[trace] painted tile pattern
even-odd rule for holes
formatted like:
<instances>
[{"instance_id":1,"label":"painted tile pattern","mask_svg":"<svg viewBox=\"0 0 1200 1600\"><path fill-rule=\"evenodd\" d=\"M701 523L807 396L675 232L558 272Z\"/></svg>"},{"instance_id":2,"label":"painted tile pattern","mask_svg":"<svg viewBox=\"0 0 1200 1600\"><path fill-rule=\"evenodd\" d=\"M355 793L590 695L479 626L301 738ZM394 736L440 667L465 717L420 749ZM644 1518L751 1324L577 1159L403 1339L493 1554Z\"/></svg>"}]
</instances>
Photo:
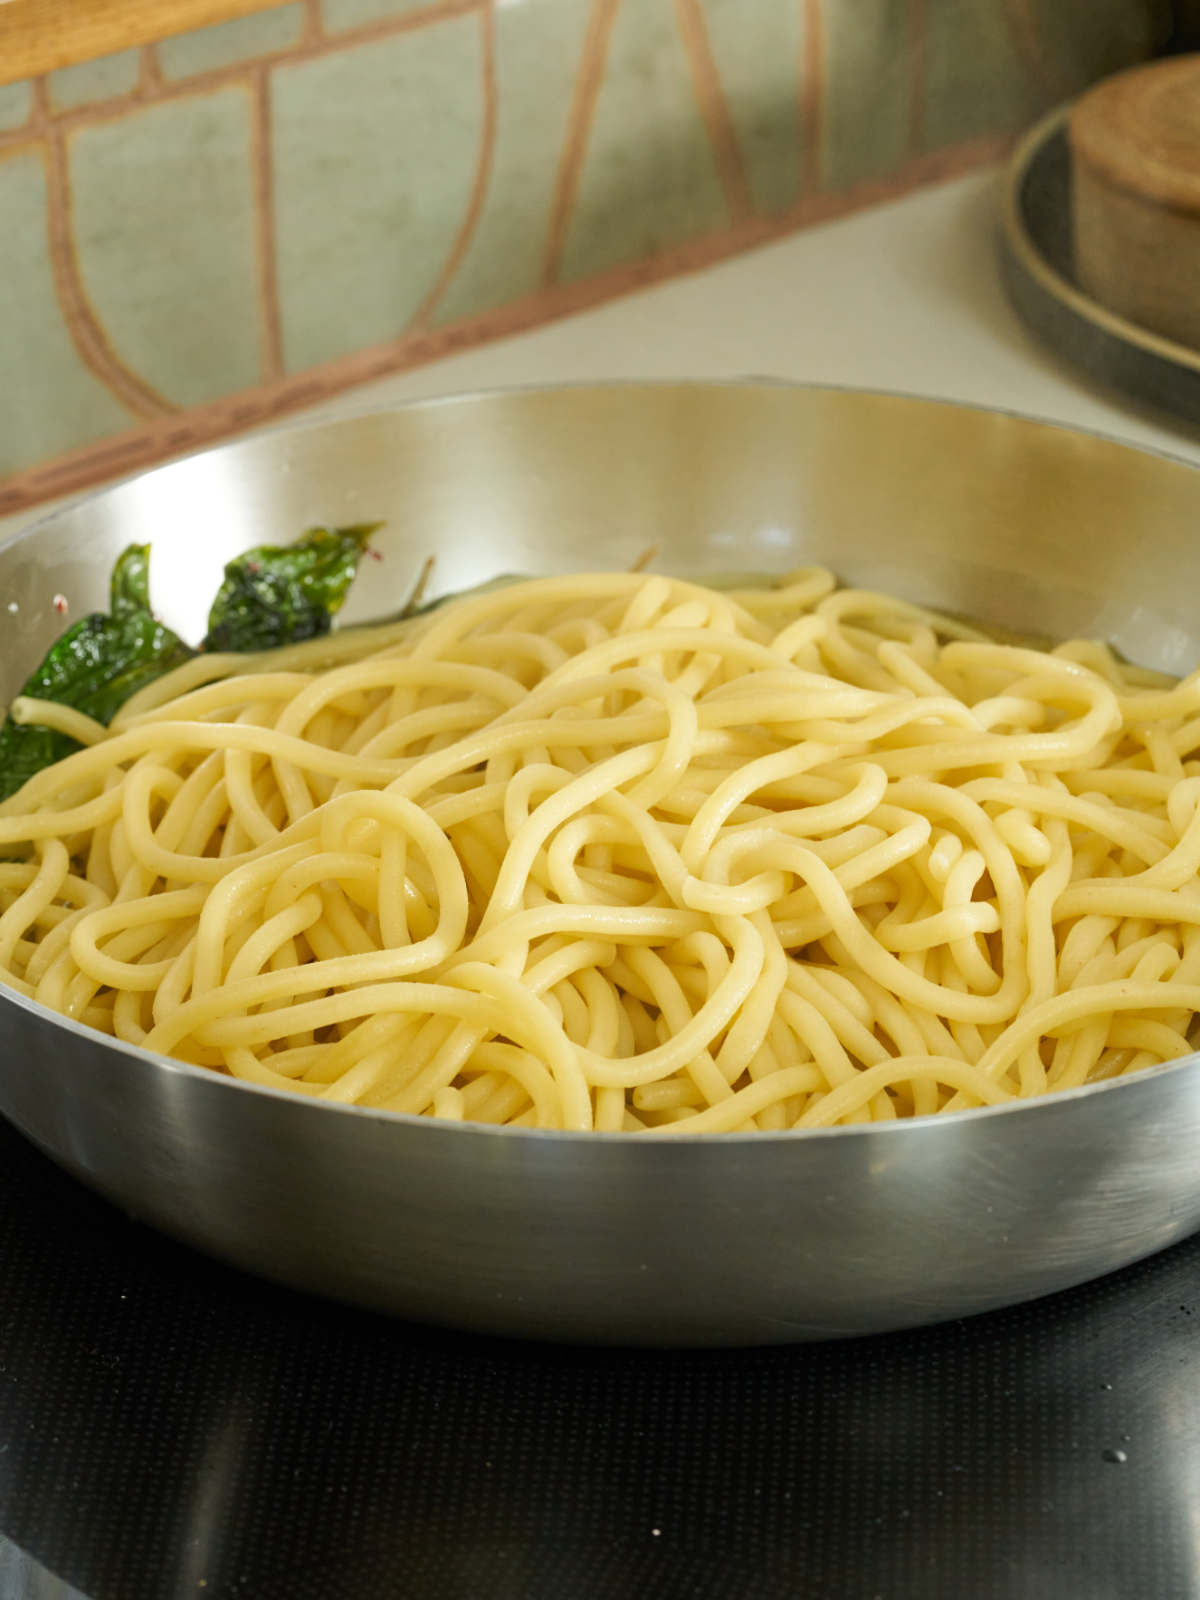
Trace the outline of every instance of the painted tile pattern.
<instances>
[{"instance_id":1,"label":"painted tile pattern","mask_svg":"<svg viewBox=\"0 0 1200 1600\"><path fill-rule=\"evenodd\" d=\"M119 99L129 95L137 85L140 72L140 52L129 50L98 59L79 63L52 72L45 78L51 111L66 111L94 103Z\"/></svg>"},{"instance_id":2,"label":"painted tile pattern","mask_svg":"<svg viewBox=\"0 0 1200 1600\"><path fill-rule=\"evenodd\" d=\"M454 240L467 221L475 177L486 158L484 76L489 47L480 14L452 18L440 26L368 41L278 69L271 88L280 309L285 371L295 372L393 338L418 317L438 281Z\"/></svg>"},{"instance_id":3,"label":"painted tile pattern","mask_svg":"<svg viewBox=\"0 0 1200 1600\"><path fill-rule=\"evenodd\" d=\"M62 315L49 242L52 234L44 161L36 150L20 150L0 160L0 239L5 240L5 291L2 298L0 346L9 377L3 388L17 403L4 401L5 413L0 424L0 474L15 474L28 463L128 429L138 414L118 400L70 336Z\"/></svg>"},{"instance_id":4,"label":"painted tile pattern","mask_svg":"<svg viewBox=\"0 0 1200 1600\"><path fill-rule=\"evenodd\" d=\"M715 73L711 94L714 112L709 127L721 128L720 105L726 103L733 136L730 145L733 159L744 164L745 183L735 197L738 203L756 214L771 217L785 213L799 196L802 176L801 90L805 23L804 8L797 4L778 4L776 0L692 0L692 19L698 4L700 17L688 36L702 43L706 29ZM855 5L841 7L848 13L859 8ZM697 91L703 96L703 87L698 80Z\"/></svg>"},{"instance_id":5,"label":"painted tile pattern","mask_svg":"<svg viewBox=\"0 0 1200 1600\"><path fill-rule=\"evenodd\" d=\"M593 0L525 0L520 4L502 5L496 11L493 49L495 132L483 209L460 262L432 315L439 325L533 295L541 283L548 245L560 157L570 123L576 64L582 60ZM565 70L545 71L546 62L565 63Z\"/></svg>"},{"instance_id":6,"label":"painted tile pattern","mask_svg":"<svg viewBox=\"0 0 1200 1600\"><path fill-rule=\"evenodd\" d=\"M0 89L0 352L0 512L124 472L387 372L562 313L998 156L1034 115L1101 75L1153 55L1169 30L1171 0L289 0L266 11Z\"/></svg>"},{"instance_id":7,"label":"painted tile pattern","mask_svg":"<svg viewBox=\"0 0 1200 1600\"><path fill-rule=\"evenodd\" d=\"M32 85L27 82L19 82L0 86L0 131L6 131L22 127L29 122L32 113L33 103Z\"/></svg>"},{"instance_id":8,"label":"painted tile pattern","mask_svg":"<svg viewBox=\"0 0 1200 1600\"><path fill-rule=\"evenodd\" d=\"M295 1L268 10L164 40L157 46L156 57L163 77L168 80L184 79L283 52L298 44L304 33L307 20L304 5Z\"/></svg>"},{"instance_id":9,"label":"painted tile pattern","mask_svg":"<svg viewBox=\"0 0 1200 1600\"><path fill-rule=\"evenodd\" d=\"M689 5L667 0L643 0L631 5L602 4L599 9L611 18L593 98L589 97L587 134L564 201L566 229L560 243L552 238L547 277L569 281L653 256L679 240L717 233L735 220L733 197L726 189L695 88L695 66L678 23L681 16L695 17Z\"/></svg>"},{"instance_id":10,"label":"painted tile pattern","mask_svg":"<svg viewBox=\"0 0 1200 1600\"><path fill-rule=\"evenodd\" d=\"M165 408L198 405L260 380L258 285L250 157L252 105L245 87L232 83L208 95L169 104L152 104L116 120L75 129L67 143L75 249L81 288L122 363L141 378Z\"/></svg>"}]
</instances>

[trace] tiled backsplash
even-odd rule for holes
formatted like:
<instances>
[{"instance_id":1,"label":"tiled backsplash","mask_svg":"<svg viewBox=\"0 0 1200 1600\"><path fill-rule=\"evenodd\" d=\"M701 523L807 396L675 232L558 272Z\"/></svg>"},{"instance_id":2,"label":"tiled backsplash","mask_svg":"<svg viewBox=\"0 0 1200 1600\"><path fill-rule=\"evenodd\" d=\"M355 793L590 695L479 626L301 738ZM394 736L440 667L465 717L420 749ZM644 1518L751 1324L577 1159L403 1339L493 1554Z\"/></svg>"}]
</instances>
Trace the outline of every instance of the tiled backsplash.
<instances>
[{"instance_id":1,"label":"tiled backsplash","mask_svg":"<svg viewBox=\"0 0 1200 1600\"><path fill-rule=\"evenodd\" d=\"M1098 76L1154 53L1169 27L1169 0L438 0L295 0L244 18L0 88L0 510L8 510L142 465L383 373L547 318L993 157L1040 111Z\"/></svg>"}]
</instances>

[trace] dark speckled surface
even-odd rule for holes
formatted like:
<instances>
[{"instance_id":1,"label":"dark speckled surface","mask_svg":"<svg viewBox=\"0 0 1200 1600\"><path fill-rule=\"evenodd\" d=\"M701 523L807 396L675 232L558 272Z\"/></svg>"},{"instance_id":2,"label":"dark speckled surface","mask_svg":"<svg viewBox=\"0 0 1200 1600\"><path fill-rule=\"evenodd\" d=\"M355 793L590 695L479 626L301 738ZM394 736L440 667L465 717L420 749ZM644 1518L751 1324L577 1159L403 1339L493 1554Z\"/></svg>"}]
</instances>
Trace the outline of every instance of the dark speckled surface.
<instances>
[{"instance_id":1,"label":"dark speckled surface","mask_svg":"<svg viewBox=\"0 0 1200 1600\"><path fill-rule=\"evenodd\" d=\"M262 1600L615 1600L652 1595L659 1600L909 1600L1186 1600L1200 1591L1200 1239L1093 1285L1026 1307L928 1331L837 1345L682 1354L522 1346L413 1328L262 1285L143 1230L69 1180L0 1123L0 1600L171 1600L184 1596Z\"/></svg>"}]
</instances>

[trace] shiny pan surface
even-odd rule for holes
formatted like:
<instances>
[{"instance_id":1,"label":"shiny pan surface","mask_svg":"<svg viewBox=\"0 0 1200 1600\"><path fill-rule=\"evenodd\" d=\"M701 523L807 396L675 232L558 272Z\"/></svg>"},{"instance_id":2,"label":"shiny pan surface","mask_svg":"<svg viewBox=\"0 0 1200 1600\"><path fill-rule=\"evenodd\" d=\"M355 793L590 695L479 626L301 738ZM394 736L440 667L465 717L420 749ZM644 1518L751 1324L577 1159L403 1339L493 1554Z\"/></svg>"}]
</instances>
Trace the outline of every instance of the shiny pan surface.
<instances>
[{"instance_id":1,"label":"shiny pan surface","mask_svg":"<svg viewBox=\"0 0 1200 1600\"><path fill-rule=\"evenodd\" d=\"M0 1111L56 1161L140 1219L257 1274L408 1317L505 1334L586 1341L711 1345L805 1340L915 1326L1035 1297L1117 1268L1200 1229L1200 1067L1194 1058L1046 1100L917 1121L794 1133L671 1138L550 1133L457 1125L328 1105L253 1087L113 1042L5 992L0 997ZM1182 673L1200 660L1200 470L1117 443L1012 416L903 397L765 383L637 385L513 392L429 403L256 438L165 467L59 513L0 549L0 687L9 696L63 625L52 599L65 595L73 618L104 603L111 560L130 540L153 542L155 602L167 623L195 639L224 560L257 541L288 539L311 523L387 519L344 620L360 620L401 604L425 555L437 553L436 589L457 589L500 571L539 573L620 566L657 544L659 568L683 573L773 571L821 561L844 577L1026 633L1100 635L1143 663Z\"/></svg>"}]
</instances>

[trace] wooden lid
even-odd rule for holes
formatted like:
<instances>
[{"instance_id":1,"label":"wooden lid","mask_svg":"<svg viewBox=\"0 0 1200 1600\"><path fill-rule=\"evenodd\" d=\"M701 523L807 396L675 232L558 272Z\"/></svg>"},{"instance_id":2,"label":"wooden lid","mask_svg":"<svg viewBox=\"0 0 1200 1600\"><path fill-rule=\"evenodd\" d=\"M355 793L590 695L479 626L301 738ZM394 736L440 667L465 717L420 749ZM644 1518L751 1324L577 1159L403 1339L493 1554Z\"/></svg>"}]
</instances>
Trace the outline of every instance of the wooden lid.
<instances>
[{"instance_id":1,"label":"wooden lid","mask_svg":"<svg viewBox=\"0 0 1200 1600\"><path fill-rule=\"evenodd\" d=\"M1101 82L1082 96L1071 113L1068 136L1076 159L1113 184L1149 201L1181 211L1200 212L1200 53L1140 66Z\"/></svg>"}]
</instances>

